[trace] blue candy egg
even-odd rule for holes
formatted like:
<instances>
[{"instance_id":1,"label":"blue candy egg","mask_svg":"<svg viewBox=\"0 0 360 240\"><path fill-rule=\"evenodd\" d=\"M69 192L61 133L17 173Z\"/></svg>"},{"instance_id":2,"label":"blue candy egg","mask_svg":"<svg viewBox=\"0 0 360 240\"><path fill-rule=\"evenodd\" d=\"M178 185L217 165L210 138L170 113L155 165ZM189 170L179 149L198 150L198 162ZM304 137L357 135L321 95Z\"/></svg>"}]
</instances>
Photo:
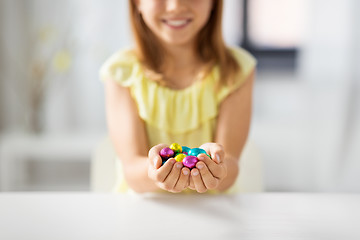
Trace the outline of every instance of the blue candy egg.
<instances>
[{"instance_id":1,"label":"blue candy egg","mask_svg":"<svg viewBox=\"0 0 360 240\"><path fill-rule=\"evenodd\" d=\"M191 148L184 146L182 146L182 153L190 153L188 152L192 149Z\"/></svg>"},{"instance_id":2,"label":"blue candy egg","mask_svg":"<svg viewBox=\"0 0 360 240\"><path fill-rule=\"evenodd\" d=\"M207 153L204 149L198 148L192 148L188 153L189 156L198 156L200 154L207 154Z\"/></svg>"}]
</instances>

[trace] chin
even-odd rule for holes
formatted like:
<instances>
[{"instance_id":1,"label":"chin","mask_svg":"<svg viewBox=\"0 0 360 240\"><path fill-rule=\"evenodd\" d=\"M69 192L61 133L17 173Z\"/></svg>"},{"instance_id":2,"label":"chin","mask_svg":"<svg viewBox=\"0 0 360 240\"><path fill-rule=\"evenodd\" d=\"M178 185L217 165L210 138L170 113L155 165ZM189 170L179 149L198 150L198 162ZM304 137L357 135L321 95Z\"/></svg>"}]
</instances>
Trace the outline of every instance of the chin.
<instances>
[{"instance_id":1,"label":"chin","mask_svg":"<svg viewBox=\"0 0 360 240\"><path fill-rule=\"evenodd\" d=\"M177 46L187 46L191 45L194 41L190 40L191 39L187 39L171 38L167 38L166 40L165 38L165 43L170 45Z\"/></svg>"}]
</instances>

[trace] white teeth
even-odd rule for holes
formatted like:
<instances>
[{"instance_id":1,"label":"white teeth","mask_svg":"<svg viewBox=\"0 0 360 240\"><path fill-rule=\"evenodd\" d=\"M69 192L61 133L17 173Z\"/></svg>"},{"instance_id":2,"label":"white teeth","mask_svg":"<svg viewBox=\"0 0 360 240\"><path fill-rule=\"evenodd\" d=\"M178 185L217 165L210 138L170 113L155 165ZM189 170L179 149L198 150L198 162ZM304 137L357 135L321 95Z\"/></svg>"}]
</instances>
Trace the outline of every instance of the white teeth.
<instances>
[{"instance_id":1,"label":"white teeth","mask_svg":"<svg viewBox=\"0 0 360 240\"><path fill-rule=\"evenodd\" d=\"M181 26L187 23L187 20L170 20L166 21L167 23L168 24L175 27Z\"/></svg>"}]
</instances>

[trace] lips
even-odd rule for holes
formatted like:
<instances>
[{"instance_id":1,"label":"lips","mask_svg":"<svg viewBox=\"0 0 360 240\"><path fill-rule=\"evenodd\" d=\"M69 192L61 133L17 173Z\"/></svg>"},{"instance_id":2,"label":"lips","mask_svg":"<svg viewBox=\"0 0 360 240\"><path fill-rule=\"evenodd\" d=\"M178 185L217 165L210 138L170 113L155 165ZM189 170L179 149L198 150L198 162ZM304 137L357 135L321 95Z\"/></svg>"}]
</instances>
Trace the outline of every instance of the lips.
<instances>
[{"instance_id":1,"label":"lips","mask_svg":"<svg viewBox=\"0 0 360 240\"><path fill-rule=\"evenodd\" d=\"M176 28L176 29L185 27L186 26L191 22L191 19L175 19L177 20L173 19L175 20L163 20L164 23L168 26L172 28Z\"/></svg>"}]
</instances>

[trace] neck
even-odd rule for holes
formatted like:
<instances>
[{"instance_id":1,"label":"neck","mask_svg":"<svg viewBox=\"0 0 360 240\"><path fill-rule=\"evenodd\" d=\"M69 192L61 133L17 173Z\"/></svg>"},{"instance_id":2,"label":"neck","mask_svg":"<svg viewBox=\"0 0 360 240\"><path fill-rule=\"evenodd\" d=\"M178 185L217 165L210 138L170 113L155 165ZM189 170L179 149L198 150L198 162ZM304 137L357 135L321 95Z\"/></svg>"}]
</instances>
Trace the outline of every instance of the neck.
<instances>
[{"instance_id":1,"label":"neck","mask_svg":"<svg viewBox=\"0 0 360 240\"><path fill-rule=\"evenodd\" d=\"M194 66L198 65L201 61L197 55L194 47L192 46L184 45L181 45L177 46L165 47L165 59L163 68L165 72L172 72L177 70L178 69L186 70L187 69L193 69Z\"/></svg>"},{"instance_id":2,"label":"neck","mask_svg":"<svg viewBox=\"0 0 360 240\"><path fill-rule=\"evenodd\" d=\"M163 45L165 52L163 65L161 69L162 74L164 79L168 85L174 88L184 88L192 84L195 80L197 75L202 68L203 67L203 63L197 54L193 45L181 45L175 46Z\"/></svg>"}]
</instances>

